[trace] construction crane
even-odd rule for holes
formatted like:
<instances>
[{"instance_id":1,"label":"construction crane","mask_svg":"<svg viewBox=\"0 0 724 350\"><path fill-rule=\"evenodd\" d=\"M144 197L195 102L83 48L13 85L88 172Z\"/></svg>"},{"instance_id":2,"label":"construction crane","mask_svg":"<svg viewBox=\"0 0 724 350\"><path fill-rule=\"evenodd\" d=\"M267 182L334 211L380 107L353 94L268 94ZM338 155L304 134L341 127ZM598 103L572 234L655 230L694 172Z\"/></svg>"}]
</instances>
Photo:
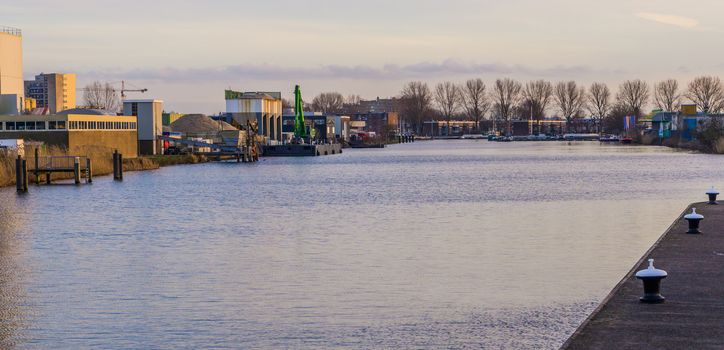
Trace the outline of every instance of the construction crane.
<instances>
[{"instance_id":1,"label":"construction crane","mask_svg":"<svg viewBox=\"0 0 724 350\"><path fill-rule=\"evenodd\" d=\"M300 141L307 137L304 117L303 106L300 87L299 85L295 85L295 123L294 134L298 141Z\"/></svg>"},{"instance_id":2,"label":"construction crane","mask_svg":"<svg viewBox=\"0 0 724 350\"><path fill-rule=\"evenodd\" d=\"M125 86L125 81L121 81L121 88L120 92L122 101L126 96L125 92L137 92L144 93L148 91L149 90L145 88L139 89L126 89Z\"/></svg>"},{"instance_id":3,"label":"construction crane","mask_svg":"<svg viewBox=\"0 0 724 350\"><path fill-rule=\"evenodd\" d=\"M148 91L148 89L146 88L142 88L128 89L127 90L125 81L120 81L121 87L120 91L114 88L113 88L112 92L120 92L121 99L125 99L126 95L126 92L137 92L144 93ZM84 88L78 88L75 90L80 91L85 91L89 88L86 87ZM120 83L118 82L111 82L107 84L114 85Z\"/></svg>"}]
</instances>

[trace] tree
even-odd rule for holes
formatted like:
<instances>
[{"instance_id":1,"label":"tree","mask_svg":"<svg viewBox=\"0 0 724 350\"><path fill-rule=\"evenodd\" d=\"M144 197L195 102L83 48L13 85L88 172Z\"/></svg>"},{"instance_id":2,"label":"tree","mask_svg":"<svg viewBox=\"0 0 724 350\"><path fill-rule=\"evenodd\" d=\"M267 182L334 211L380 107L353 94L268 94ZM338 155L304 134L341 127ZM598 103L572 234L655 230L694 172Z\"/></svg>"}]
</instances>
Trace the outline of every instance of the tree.
<instances>
[{"instance_id":1,"label":"tree","mask_svg":"<svg viewBox=\"0 0 724 350\"><path fill-rule=\"evenodd\" d=\"M450 121L453 115L457 112L459 108L461 95L460 92L460 88L455 84L451 82L444 82L436 85L434 99L441 112L447 121L447 136L450 136Z\"/></svg>"},{"instance_id":2,"label":"tree","mask_svg":"<svg viewBox=\"0 0 724 350\"><path fill-rule=\"evenodd\" d=\"M724 107L724 88L719 78L711 76L701 76L696 78L688 84L688 89L686 93L686 97L696 104L699 110L705 113L720 113Z\"/></svg>"},{"instance_id":3,"label":"tree","mask_svg":"<svg viewBox=\"0 0 724 350\"><path fill-rule=\"evenodd\" d=\"M283 109L287 109L294 108L294 107L293 103L289 100L285 98L282 98L282 107Z\"/></svg>"},{"instance_id":4,"label":"tree","mask_svg":"<svg viewBox=\"0 0 724 350\"><path fill-rule=\"evenodd\" d=\"M361 97L358 95L352 94L347 96L344 102L345 104L354 105L359 105L361 100Z\"/></svg>"},{"instance_id":5,"label":"tree","mask_svg":"<svg viewBox=\"0 0 724 350\"><path fill-rule=\"evenodd\" d=\"M494 111L501 120L506 123L506 131L509 136L512 132L511 119L514 109L520 102L522 86L521 83L509 78L505 78L503 79L497 79L491 92L491 98L494 103Z\"/></svg>"},{"instance_id":6,"label":"tree","mask_svg":"<svg viewBox=\"0 0 724 350\"><path fill-rule=\"evenodd\" d=\"M480 122L484 117L490 108L490 102L486 93L486 84L479 78L477 79L469 79L461 89L461 100L466 113L470 119L475 120L475 130L479 130L480 126Z\"/></svg>"},{"instance_id":7,"label":"tree","mask_svg":"<svg viewBox=\"0 0 724 350\"><path fill-rule=\"evenodd\" d=\"M609 113L611 109L610 94L609 88L604 83L593 83L590 88L587 97L587 109L594 119L600 134L603 130L603 121Z\"/></svg>"},{"instance_id":8,"label":"tree","mask_svg":"<svg viewBox=\"0 0 724 350\"><path fill-rule=\"evenodd\" d=\"M634 80L628 80L620 85L616 98L618 103L628 115L641 116L642 110L648 102L649 98L649 88L647 83L641 80L638 79Z\"/></svg>"},{"instance_id":9,"label":"tree","mask_svg":"<svg viewBox=\"0 0 724 350\"><path fill-rule=\"evenodd\" d=\"M411 122L416 131L417 134L421 134L422 130L422 124L424 120L429 114L431 107L432 99L432 95L428 85L425 83L418 81L414 81L406 84L401 91L401 96L403 104L403 113L406 119Z\"/></svg>"},{"instance_id":10,"label":"tree","mask_svg":"<svg viewBox=\"0 0 724 350\"><path fill-rule=\"evenodd\" d=\"M312 105L315 111L319 111L326 115L329 114L337 113L343 108L344 100L343 96L339 93L335 92L327 92L317 95L312 101Z\"/></svg>"},{"instance_id":11,"label":"tree","mask_svg":"<svg viewBox=\"0 0 724 350\"><path fill-rule=\"evenodd\" d=\"M553 88L550 82L542 80L526 82L523 92L524 103L530 119L541 120L545 118L545 112L551 100L553 92Z\"/></svg>"},{"instance_id":12,"label":"tree","mask_svg":"<svg viewBox=\"0 0 724 350\"><path fill-rule=\"evenodd\" d=\"M116 111L119 106L119 99L116 91L110 83L103 83L95 81L90 84L85 86L83 90L83 96L84 104L90 108L101 109L111 111Z\"/></svg>"},{"instance_id":13,"label":"tree","mask_svg":"<svg viewBox=\"0 0 724 350\"><path fill-rule=\"evenodd\" d=\"M667 79L669 80L662 81L654 85L654 102L658 108L666 112L671 112L675 111L680 103L681 96L678 90L678 82L674 79Z\"/></svg>"},{"instance_id":14,"label":"tree","mask_svg":"<svg viewBox=\"0 0 724 350\"><path fill-rule=\"evenodd\" d=\"M566 124L567 132L570 132L570 127L574 118L580 114L585 105L586 99L586 92L584 87L578 87L575 81L569 81L565 82L560 82L556 84L554 91L554 98L559 109L562 115L566 120Z\"/></svg>"}]
</instances>

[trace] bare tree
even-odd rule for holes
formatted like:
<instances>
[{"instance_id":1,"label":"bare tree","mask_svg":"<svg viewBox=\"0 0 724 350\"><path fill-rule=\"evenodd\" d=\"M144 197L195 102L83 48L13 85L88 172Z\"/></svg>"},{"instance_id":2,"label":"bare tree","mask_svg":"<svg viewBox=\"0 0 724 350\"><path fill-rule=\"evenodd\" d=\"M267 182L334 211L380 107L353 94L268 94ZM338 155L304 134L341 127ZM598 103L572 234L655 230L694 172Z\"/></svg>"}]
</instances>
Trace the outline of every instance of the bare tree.
<instances>
[{"instance_id":1,"label":"bare tree","mask_svg":"<svg viewBox=\"0 0 724 350\"><path fill-rule=\"evenodd\" d=\"M724 107L724 88L719 78L712 76L699 76L689 83L686 97L696 104L699 110L705 113L720 113Z\"/></svg>"},{"instance_id":2,"label":"bare tree","mask_svg":"<svg viewBox=\"0 0 724 350\"><path fill-rule=\"evenodd\" d=\"M524 103L530 119L539 120L544 119L546 110L552 98L553 92L553 86L549 81L542 80L526 82L523 92ZM533 129L529 131L533 134Z\"/></svg>"},{"instance_id":3,"label":"bare tree","mask_svg":"<svg viewBox=\"0 0 724 350\"><path fill-rule=\"evenodd\" d=\"M554 97L557 106L562 115L566 120L566 126L567 132L570 132L570 127L574 118L580 114L585 106L586 100L586 92L584 87L578 87L575 81L569 81L565 82L560 82L556 84L554 91Z\"/></svg>"},{"instance_id":4,"label":"bare tree","mask_svg":"<svg viewBox=\"0 0 724 350\"><path fill-rule=\"evenodd\" d=\"M401 98L403 102L403 114L408 121L412 122L417 134L421 134L423 121L429 114L431 107L432 99L432 95L428 85L425 83L418 81L414 81L406 84L401 91Z\"/></svg>"},{"instance_id":5,"label":"bare tree","mask_svg":"<svg viewBox=\"0 0 724 350\"><path fill-rule=\"evenodd\" d=\"M460 88L455 84L451 82L438 83L435 89L434 100L447 122L447 136L450 136L450 122L453 115L457 112L459 108L461 95L460 92Z\"/></svg>"},{"instance_id":6,"label":"bare tree","mask_svg":"<svg viewBox=\"0 0 724 350\"><path fill-rule=\"evenodd\" d=\"M283 109L287 109L294 108L294 107L293 103L289 100L285 98L282 98L282 107Z\"/></svg>"},{"instance_id":7,"label":"bare tree","mask_svg":"<svg viewBox=\"0 0 724 350\"><path fill-rule=\"evenodd\" d=\"M326 115L328 114L337 113L343 108L344 101L344 97L340 93L334 92L327 92L317 95L312 101L312 105L315 110L321 112Z\"/></svg>"},{"instance_id":8,"label":"bare tree","mask_svg":"<svg viewBox=\"0 0 724 350\"><path fill-rule=\"evenodd\" d=\"M491 98L494 103L494 111L501 120L506 123L506 132L509 136L512 132L511 118L515 107L520 103L522 86L521 83L509 78L505 78L503 79L497 79L491 92Z\"/></svg>"},{"instance_id":9,"label":"bare tree","mask_svg":"<svg viewBox=\"0 0 724 350\"><path fill-rule=\"evenodd\" d=\"M681 95L678 88L678 82L674 79L667 79L669 80L662 81L654 85L654 101L657 107L667 112L672 112L676 110L680 103Z\"/></svg>"},{"instance_id":10,"label":"bare tree","mask_svg":"<svg viewBox=\"0 0 724 350\"><path fill-rule=\"evenodd\" d=\"M119 99L116 91L110 83L103 83L95 81L90 84L85 86L83 89L83 94L84 104L89 107L111 111L116 111L119 107Z\"/></svg>"},{"instance_id":11,"label":"bare tree","mask_svg":"<svg viewBox=\"0 0 724 350\"><path fill-rule=\"evenodd\" d=\"M469 118L475 121L475 131L479 130L481 121L487 113L490 108L490 101L486 93L486 86L482 79L469 79L461 89L461 98L463 106Z\"/></svg>"},{"instance_id":12,"label":"bare tree","mask_svg":"<svg viewBox=\"0 0 724 350\"><path fill-rule=\"evenodd\" d=\"M346 97L344 102L345 104L354 105L359 105L361 100L361 96L359 95L351 94Z\"/></svg>"},{"instance_id":13,"label":"bare tree","mask_svg":"<svg viewBox=\"0 0 724 350\"><path fill-rule=\"evenodd\" d=\"M618 103L627 113L632 114L638 117L642 114L642 110L648 102L650 94L648 84L640 79L628 80L620 85L616 98Z\"/></svg>"},{"instance_id":14,"label":"bare tree","mask_svg":"<svg viewBox=\"0 0 724 350\"><path fill-rule=\"evenodd\" d=\"M587 97L587 109L594 119L595 123L600 134L602 131L603 121L609 113L611 109L611 94L609 88L603 83L593 83L590 88Z\"/></svg>"}]
</instances>

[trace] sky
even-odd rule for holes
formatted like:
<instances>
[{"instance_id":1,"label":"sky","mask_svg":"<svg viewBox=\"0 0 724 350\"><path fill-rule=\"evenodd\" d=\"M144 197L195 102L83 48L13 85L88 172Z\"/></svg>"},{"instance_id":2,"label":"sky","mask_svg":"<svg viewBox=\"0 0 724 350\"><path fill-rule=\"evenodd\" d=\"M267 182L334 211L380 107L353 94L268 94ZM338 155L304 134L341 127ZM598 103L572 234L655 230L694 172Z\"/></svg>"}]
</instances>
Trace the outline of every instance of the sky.
<instances>
[{"instance_id":1,"label":"sky","mask_svg":"<svg viewBox=\"0 0 724 350\"><path fill-rule=\"evenodd\" d=\"M443 0L356 0L195 1L3 0L0 6L0 24L23 29L24 73L26 80L41 72L77 73L79 88L92 81L127 82L132 86L150 89L146 94L128 93L131 98L155 98L165 100L165 109L188 113L217 113L224 110L223 90L227 88L244 91L279 91L290 98L295 84L300 84L306 101L321 92L336 91L345 95L356 94L365 99L396 96L407 81L420 80L433 84L444 81L462 82L470 78L481 78L489 83L504 76L519 79L575 80L586 85L599 80L614 88L623 80L639 78L652 82L674 77L682 82L702 74L724 76L724 46L719 45L724 29L720 16L724 11L724 3L717 0L611 0L607 1L559 0Z\"/></svg>"}]
</instances>

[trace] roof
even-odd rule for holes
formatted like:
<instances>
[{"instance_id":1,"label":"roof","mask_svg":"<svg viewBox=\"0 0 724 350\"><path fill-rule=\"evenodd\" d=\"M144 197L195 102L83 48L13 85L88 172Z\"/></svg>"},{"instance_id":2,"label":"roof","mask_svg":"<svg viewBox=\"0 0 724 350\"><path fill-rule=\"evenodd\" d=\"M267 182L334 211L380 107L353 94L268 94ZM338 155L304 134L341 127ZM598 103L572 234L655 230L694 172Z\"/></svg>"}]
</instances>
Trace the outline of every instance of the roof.
<instances>
[{"instance_id":1,"label":"roof","mask_svg":"<svg viewBox=\"0 0 724 350\"><path fill-rule=\"evenodd\" d=\"M70 109L66 110L56 113L59 115L67 115L71 114L80 115L101 115L114 116L117 114L110 111L99 109L77 108Z\"/></svg>"},{"instance_id":2,"label":"roof","mask_svg":"<svg viewBox=\"0 0 724 350\"><path fill-rule=\"evenodd\" d=\"M163 103L163 100L155 99L134 99L130 100L123 100L123 103Z\"/></svg>"},{"instance_id":3,"label":"roof","mask_svg":"<svg viewBox=\"0 0 724 350\"><path fill-rule=\"evenodd\" d=\"M225 90L225 100L252 99L258 99L277 100L281 100L281 92L241 92L230 90Z\"/></svg>"}]
</instances>

